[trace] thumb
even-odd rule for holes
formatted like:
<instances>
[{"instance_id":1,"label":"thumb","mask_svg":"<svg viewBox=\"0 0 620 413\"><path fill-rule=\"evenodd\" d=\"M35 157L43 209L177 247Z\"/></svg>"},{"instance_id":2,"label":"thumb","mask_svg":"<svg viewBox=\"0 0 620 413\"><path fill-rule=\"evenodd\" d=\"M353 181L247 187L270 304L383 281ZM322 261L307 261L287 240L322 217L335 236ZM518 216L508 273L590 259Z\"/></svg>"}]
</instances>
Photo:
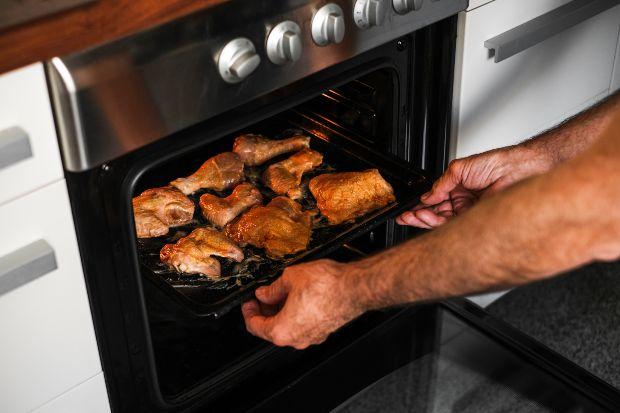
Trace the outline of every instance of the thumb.
<instances>
[{"instance_id":1,"label":"thumb","mask_svg":"<svg viewBox=\"0 0 620 413\"><path fill-rule=\"evenodd\" d=\"M266 340L273 341L272 336L272 332L277 321L276 317L269 317L262 314L259 303L254 300L250 300L242 305L242 312L247 330L252 334Z\"/></svg>"},{"instance_id":2,"label":"thumb","mask_svg":"<svg viewBox=\"0 0 620 413\"><path fill-rule=\"evenodd\" d=\"M421 197L421 202L425 205L435 205L450 199L450 192L456 188L460 183L462 179L462 164L456 160L450 163L448 168L444 173L433 185L432 189Z\"/></svg>"},{"instance_id":3,"label":"thumb","mask_svg":"<svg viewBox=\"0 0 620 413\"><path fill-rule=\"evenodd\" d=\"M289 290L289 285L281 277L269 285L258 288L255 292L256 298L263 303L269 305L274 305L279 303L285 299L288 294Z\"/></svg>"}]
</instances>

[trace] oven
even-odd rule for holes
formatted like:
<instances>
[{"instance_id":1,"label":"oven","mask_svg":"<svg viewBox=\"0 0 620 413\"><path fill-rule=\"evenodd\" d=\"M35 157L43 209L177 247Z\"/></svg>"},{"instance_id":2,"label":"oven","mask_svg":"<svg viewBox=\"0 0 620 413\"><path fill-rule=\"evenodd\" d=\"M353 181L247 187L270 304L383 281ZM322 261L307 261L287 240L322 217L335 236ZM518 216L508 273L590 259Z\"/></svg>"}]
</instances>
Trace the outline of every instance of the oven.
<instances>
[{"instance_id":1,"label":"oven","mask_svg":"<svg viewBox=\"0 0 620 413\"><path fill-rule=\"evenodd\" d=\"M345 262L387 248L415 234L395 225L391 217L413 205L447 164L457 13L468 6L463 0L389 1L246 1L230 0L206 10L125 38L48 62L47 72L86 282L111 406L114 411L177 411L182 410L243 411L278 405L277 396L338 353L380 346L367 337L389 327L394 339L409 327L393 327L404 320L415 320L422 340L403 337L401 343L382 344L382 367L359 374L336 389L333 383L315 398L304 389L308 410L331 410L377 377L383 369L397 368L433 343L434 311L426 307L380 311L367 314L333 334L324 344L302 351L276 347L246 333L239 308L258 285L270 282L278 271L265 276L253 275L208 288L176 284L154 271L147 243L136 238L131 201L139 192L193 172L208 157L230 149L236 135L256 132L272 138L298 132L311 136L313 145L351 168L378 167L398 190L397 202L299 257L299 261L326 256Z\"/></svg>"}]
</instances>

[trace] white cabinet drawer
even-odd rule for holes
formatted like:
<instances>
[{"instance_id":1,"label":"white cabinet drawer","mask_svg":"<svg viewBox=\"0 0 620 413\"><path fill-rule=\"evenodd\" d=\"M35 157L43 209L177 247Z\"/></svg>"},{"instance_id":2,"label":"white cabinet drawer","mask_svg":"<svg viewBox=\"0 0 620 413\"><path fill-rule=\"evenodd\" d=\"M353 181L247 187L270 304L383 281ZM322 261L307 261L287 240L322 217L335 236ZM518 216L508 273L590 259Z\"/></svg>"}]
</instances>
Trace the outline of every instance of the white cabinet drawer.
<instances>
[{"instance_id":1,"label":"white cabinet drawer","mask_svg":"<svg viewBox=\"0 0 620 413\"><path fill-rule=\"evenodd\" d=\"M65 181L61 180L41 189L0 206L0 325L0 394L0 412L27 412L39 406L99 373L101 368L74 229ZM32 250L33 243L45 247ZM24 283L23 276L31 280Z\"/></svg>"},{"instance_id":2,"label":"white cabinet drawer","mask_svg":"<svg viewBox=\"0 0 620 413\"><path fill-rule=\"evenodd\" d=\"M617 47L615 54L615 61L611 84L610 87L610 93L617 91L620 87L620 33L619 35Z\"/></svg>"},{"instance_id":3,"label":"white cabinet drawer","mask_svg":"<svg viewBox=\"0 0 620 413\"><path fill-rule=\"evenodd\" d=\"M62 178L63 174L59 151L43 67L38 63L0 76L0 205L10 200Z\"/></svg>"},{"instance_id":4,"label":"white cabinet drawer","mask_svg":"<svg viewBox=\"0 0 620 413\"><path fill-rule=\"evenodd\" d=\"M472 10L476 8L480 7L494 0L470 0L467 10Z\"/></svg>"},{"instance_id":5,"label":"white cabinet drawer","mask_svg":"<svg viewBox=\"0 0 620 413\"><path fill-rule=\"evenodd\" d=\"M108 413L111 411L108 399L107 390L102 372L94 377L58 397L39 408L34 411L34 413L77 413L81 412L94 413Z\"/></svg>"},{"instance_id":6,"label":"white cabinet drawer","mask_svg":"<svg viewBox=\"0 0 620 413\"><path fill-rule=\"evenodd\" d=\"M459 41L461 48L457 57L454 105L453 144L453 156L461 157L488 149L513 144L523 140L553 125L606 95L609 91L620 22L620 6L614 7L568 29L498 63L484 44L488 40L568 3L568 0L496 0L460 16Z\"/></svg>"}]
</instances>

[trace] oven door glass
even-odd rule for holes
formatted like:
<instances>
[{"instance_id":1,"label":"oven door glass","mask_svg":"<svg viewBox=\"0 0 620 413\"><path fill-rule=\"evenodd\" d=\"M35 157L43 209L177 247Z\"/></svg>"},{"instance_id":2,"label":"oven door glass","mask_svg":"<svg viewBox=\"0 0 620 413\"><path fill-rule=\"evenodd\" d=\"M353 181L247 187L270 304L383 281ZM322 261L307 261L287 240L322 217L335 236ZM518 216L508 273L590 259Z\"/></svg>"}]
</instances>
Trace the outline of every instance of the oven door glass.
<instances>
[{"instance_id":1,"label":"oven door glass","mask_svg":"<svg viewBox=\"0 0 620 413\"><path fill-rule=\"evenodd\" d=\"M256 411L277 410L288 405L303 405L308 411L357 412L434 412L590 412L609 411L609 402L597 400L593 393L570 385L551 372L543 370L484 333L444 306L436 305L421 313L405 310L380 329L376 330L314 370L308 373L289 388L257 407ZM434 330L433 336L426 335L430 328Z\"/></svg>"}]
</instances>

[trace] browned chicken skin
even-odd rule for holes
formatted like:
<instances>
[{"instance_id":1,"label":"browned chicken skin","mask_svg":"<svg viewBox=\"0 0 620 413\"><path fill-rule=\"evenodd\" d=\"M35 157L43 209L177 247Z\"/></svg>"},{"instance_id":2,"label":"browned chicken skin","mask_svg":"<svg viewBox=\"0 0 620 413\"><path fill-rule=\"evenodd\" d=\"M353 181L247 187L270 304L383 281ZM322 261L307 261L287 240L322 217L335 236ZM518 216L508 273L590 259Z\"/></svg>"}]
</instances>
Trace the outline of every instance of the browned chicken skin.
<instances>
[{"instance_id":1,"label":"browned chicken skin","mask_svg":"<svg viewBox=\"0 0 620 413\"><path fill-rule=\"evenodd\" d=\"M174 244L166 244L162 249L160 253L160 260L181 273L192 274L201 274L211 277L219 277L221 274L221 267L219 261L214 256L230 258L238 262L242 261L244 257L242 250L221 232L211 228L198 228L193 231L187 236L181 239Z\"/></svg>"},{"instance_id":2,"label":"browned chicken skin","mask_svg":"<svg viewBox=\"0 0 620 413\"><path fill-rule=\"evenodd\" d=\"M362 172L349 172L325 174L316 177L309 181L309 189L317 201L317 205L322 214L327 217L329 223L333 225L348 221L384 206L395 200L391 185L385 181L377 169L372 169Z\"/></svg>"},{"instance_id":3,"label":"browned chicken skin","mask_svg":"<svg viewBox=\"0 0 620 413\"><path fill-rule=\"evenodd\" d=\"M225 190L242 181L244 177L244 164L237 154L230 152L224 152L209 159L193 174L185 178L179 178L169 183L180 190L187 195L191 194L202 188L211 189L219 191Z\"/></svg>"},{"instance_id":4,"label":"browned chicken skin","mask_svg":"<svg viewBox=\"0 0 620 413\"><path fill-rule=\"evenodd\" d=\"M242 246L249 244L259 248L264 248L269 257L278 258L307 249L311 233L313 212L303 211L301 205L285 196L275 197L267 206L255 206L243 215L236 221L226 226L226 235Z\"/></svg>"},{"instance_id":5,"label":"browned chicken skin","mask_svg":"<svg viewBox=\"0 0 620 413\"><path fill-rule=\"evenodd\" d=\"M170 227L187 224L192 220L194 212L194 206L193 202L177 189L173 187L160 187L146 190L132 200L135 224L138 238L145 238L161 236L167 234Z\"/></svg>"},{"instance_id":6,"label":"browned chicken skin","mask_svg":"<svg viewBox=\"0 0 620 413\"><path fill-rule=\"evenodd\" d=\"M262 196L259 190L251 184L247 183L242 183L233 190L232 194L225 198L221 198L211 194L203 194L200 198L200 207L203 215L208 221L217 226L223 227L240 214L252 206L262 202Z\"/></svg>"},{"instance_id":7,"label":"browned chicken skin","mask_svg":"<svg viewBox=\"0 0 620 413\"><path fill-rule=\"evenodd\" d=\"M271 140L259 135L249 134L236 137L233 147L233 152L239 155L245 164L251 166L261 165L268 160L285 153L301 150L305 148L309 148L310 141L309 137L300 135L285 139L279 140Z\"/></svg>"},{"instance_id":8,"label":"browned chicken skin","mask_svg":"<svg viewBox=\"0 0 620 413\"><path fill-rule=\"evenodd\" d=\"M267 186L271 188L276 193L282 195L287 195L293 199L299 199L303 195L300 187L302 175L320 165L323 160L323 156L319 153L310 149L304 149L289 158L271 165L267 168L263 175L263 180Z\"/></svg>"}]
</instances>

